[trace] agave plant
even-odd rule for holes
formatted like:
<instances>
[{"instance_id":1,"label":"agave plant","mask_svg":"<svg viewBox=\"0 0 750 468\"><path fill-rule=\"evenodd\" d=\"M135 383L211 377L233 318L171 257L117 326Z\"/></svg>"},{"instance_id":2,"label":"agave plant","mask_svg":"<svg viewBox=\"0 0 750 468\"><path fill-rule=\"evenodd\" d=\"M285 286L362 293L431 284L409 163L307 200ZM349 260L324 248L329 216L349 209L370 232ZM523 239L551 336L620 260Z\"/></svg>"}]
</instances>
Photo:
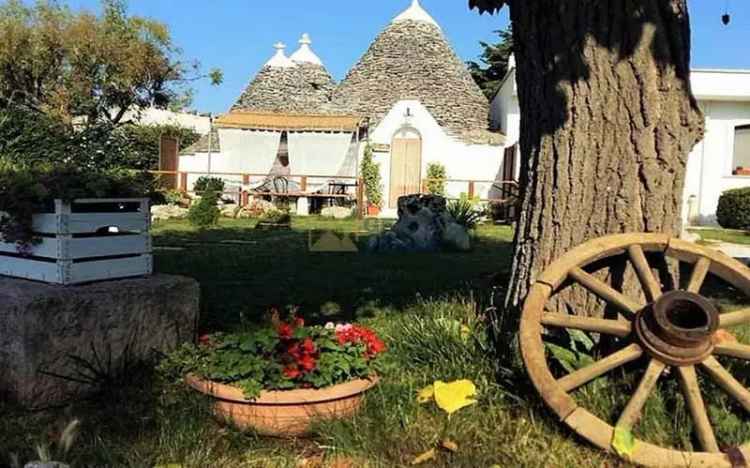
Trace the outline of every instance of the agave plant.
<instances>
[{"instance_id":1,"label":"agave plant","mask_svg":"<svg viewBox=\"0 0 750 468\"><path fill-rule=\"evenodd\" d=\"M457 223L463 226L467 229L474 229L483 217L483 213L477 206L477 202L469 198L463 193L460 199L449 202L447 206L447 211Z\"/></svg>"}]
</instances>

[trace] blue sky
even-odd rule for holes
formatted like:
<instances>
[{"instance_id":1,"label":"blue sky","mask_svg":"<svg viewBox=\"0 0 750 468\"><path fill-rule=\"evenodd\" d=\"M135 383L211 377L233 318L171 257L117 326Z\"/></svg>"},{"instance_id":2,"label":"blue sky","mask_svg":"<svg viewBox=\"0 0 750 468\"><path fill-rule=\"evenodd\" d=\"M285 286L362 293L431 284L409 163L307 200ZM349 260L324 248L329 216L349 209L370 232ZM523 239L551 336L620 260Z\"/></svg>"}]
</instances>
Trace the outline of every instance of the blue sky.
<instances>
[{"instance_id":1,"label":"blue sky","mask_svg":"<svg viewBox=\"0 0 750 468\"><path fill-rule=\"evenodd\" d=\"M205 83L196 83L195 107L200 111L220 113L228 109L250 79L273 54L272 44L280 40L288 44L289 53L295 51L300 34L307 31L312 36L314 49L336 79L340 80L365 51L374 38L392 18L410 4L410 0L377 0L368 2L345 0L286 0L277 2L262 0L130 0L130 13L155 18L169 25L175 42L183 49L185 58L199 60L206 69L216 67L224 70L225 80L220 87L212 87ZM750 56L748 46L750 39L750 0L688 0L691 9L693 40L693 67L750 68ZM423 5L441 25L459 55L466 60L475 58L480 51L477 41L494 39L492 31L507 26L507 10L496 16L482 15L467 9L467 0L422 0ZM98 11L98 0L68 0L71 7ZM719 20L727 2L733 18L730 26L724 27Z\"/></svg>"}]
</instances>

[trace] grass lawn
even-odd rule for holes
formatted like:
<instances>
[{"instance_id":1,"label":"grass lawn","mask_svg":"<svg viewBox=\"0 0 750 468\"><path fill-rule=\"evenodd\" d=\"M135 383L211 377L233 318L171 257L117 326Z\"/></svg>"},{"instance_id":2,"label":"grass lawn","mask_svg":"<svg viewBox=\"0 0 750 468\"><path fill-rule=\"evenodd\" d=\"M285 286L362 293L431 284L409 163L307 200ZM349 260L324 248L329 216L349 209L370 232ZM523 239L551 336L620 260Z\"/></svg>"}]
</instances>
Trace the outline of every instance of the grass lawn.
<instances>
[{"instance_id":1,"label":"grass lawn","mask_svg":"<svg viewBox=\"0 0 750 468\"><path fill-rule=\"evenodd\" d=\"M206 399L146 367L133 368L125 375L119 375L94 398L52 410L30 413L0 401L0 467L12 464L14 454L22 463L33 458L35 446L56 438L70 419L81 418L82 434L64 459L76 466L191 467L408 467L414 457L434 446L443 431L460 446L456 453L443 452L422 466L455 467L578 467L628 466L589 447L551 417L521 371L501 368L488 341L481 311L487 298L486 277L499 272L502 282L509 272L511 229L504 227L481 227L476 231L475 249L468 253L396 255L311 251L309 247L326 230L348 235L361 247L378 227L355 221L328 221L316 218L296 218L291 231L258 231L252 221L223 221L220 228L197 233L184 222L170 222L154 226L157 271L192 276L200 281L203 295L201 327L204 331L235 330L255 325L271 305L297 304L308 319L357 318L377 330L389 345L389 363L380 384L367 395L363 411L352 420L322 424L311 438L292 441L263 438L219 425L211 417ZM636 433L664 445L691 446L690 423L683 403L669 396L679 394L670 378L647 404L648 422ZM616 372L577 391L574 397L603 418L614 421L631 395L639 374L623 377ZM416 391L438 379L447 380L470 378L479 388L479 402L454 414L450 420L433 405L419 405L416 400ZM712 417L721 417L717 435L730 442L750 440L747 421L731 415L737 408L713 388L707 400ZM736 293L722 289L721 303L726 310L737 307ZM456 323L468 326L470 334L462 333ZM733 368L741 374L750 375L745 368Z\"/></svg>"},{"instance_id":2,"label":"grass lawn","mask_svg":"<svg viewBox=\"0 0 750 468\"><path fill-rule=\"evenodd\" d=\"M692 229L691 232L700 236L703 241L718 241L739 244L750 245L750 232L737 230L732 230L716 228L717 229Z\"/></svg>"}]
</instances>

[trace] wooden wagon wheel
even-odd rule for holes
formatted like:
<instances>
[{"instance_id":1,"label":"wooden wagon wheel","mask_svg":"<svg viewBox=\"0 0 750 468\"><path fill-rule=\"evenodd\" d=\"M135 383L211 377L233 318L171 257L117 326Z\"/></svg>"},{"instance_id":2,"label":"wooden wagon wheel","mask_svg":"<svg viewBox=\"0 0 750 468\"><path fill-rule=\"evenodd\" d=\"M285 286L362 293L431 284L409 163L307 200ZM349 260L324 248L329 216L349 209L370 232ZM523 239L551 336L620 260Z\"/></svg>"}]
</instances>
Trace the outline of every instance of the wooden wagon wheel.
<instances>
[{"instance_id":1,"label":"wooden wagon wheel","mask_svg":"<svg viewBox=\"0 0 750 468\"><path fill-rule=\"evenodd\" d=\"M549 266L538 278L525 302L520 329L521 352L530 378L546 403L570 428L598 447L611 452L615 428L577 404L569 392L626 363L644 362L646 372L614 426L629 431L637 424L642 409L663 371L670 366L678 376L684 397L702 452L679 451L637 440L628 461L647 466L734 467L750 462L750 443L721 453L705 407L696 371L703 373L750 412L750 392L713 356L718 355L750 361L750 345L717 341L717 330L750 323L750 308L736 312L720 314L712 304L698 293L708 273L714 274L750 297L750 269L721 253L660 234L622 234L593 240L574 249ZM594 363L559 378L554 378L547 361L542 334L554 328L586 331L619 337L626 346ZM620 319L604 319L545 312L545 306L552 295L567 281L579 284L621 312ZM618 255L627 255L640 281L648 304L642 304L640 299L628 297L584 270L587 265ZM646 257L646 252L662 252L665 256L694 265L685 291L663 291Z\"/></svg>"}]
</instances>

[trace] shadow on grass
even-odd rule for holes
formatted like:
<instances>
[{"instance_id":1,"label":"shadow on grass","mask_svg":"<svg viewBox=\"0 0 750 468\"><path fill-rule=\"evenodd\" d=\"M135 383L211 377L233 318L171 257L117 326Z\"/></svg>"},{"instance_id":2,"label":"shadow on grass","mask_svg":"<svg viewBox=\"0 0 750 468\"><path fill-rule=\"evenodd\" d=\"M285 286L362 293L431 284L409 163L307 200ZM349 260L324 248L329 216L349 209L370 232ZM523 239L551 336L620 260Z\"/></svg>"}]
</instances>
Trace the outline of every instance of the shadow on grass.
<instances>
[{"instance_id":1,"label":"shadow on grass","mask_svg":"<svg viewBox=\"0 0 750 468\"><path fill-rule=\"evenodd\" d=\"M190 230L185 223L170 223L154 231L156 272L191 276L201 283L201 327L207 330L225 330L243 323L256 323L271 306L282 307L292 304L300 306L303 316L319 320L363 318L369 316L369 310L376 308L400 309L420 297L444 296L459 291L479 288L483 277L499 272L508 272L511 256L511 230L506 227L483 227L476 232L473 251L465 253L447 252L428 254L374 254L364 252L368 240L378 232L359 221L295 220L293 229L278 231L255 230L253 221L235 221L226 226L204 231ZM316 251L312 248L321 232L331 232L357 246L360 252Z\"/></svg>"}]
</instances>

